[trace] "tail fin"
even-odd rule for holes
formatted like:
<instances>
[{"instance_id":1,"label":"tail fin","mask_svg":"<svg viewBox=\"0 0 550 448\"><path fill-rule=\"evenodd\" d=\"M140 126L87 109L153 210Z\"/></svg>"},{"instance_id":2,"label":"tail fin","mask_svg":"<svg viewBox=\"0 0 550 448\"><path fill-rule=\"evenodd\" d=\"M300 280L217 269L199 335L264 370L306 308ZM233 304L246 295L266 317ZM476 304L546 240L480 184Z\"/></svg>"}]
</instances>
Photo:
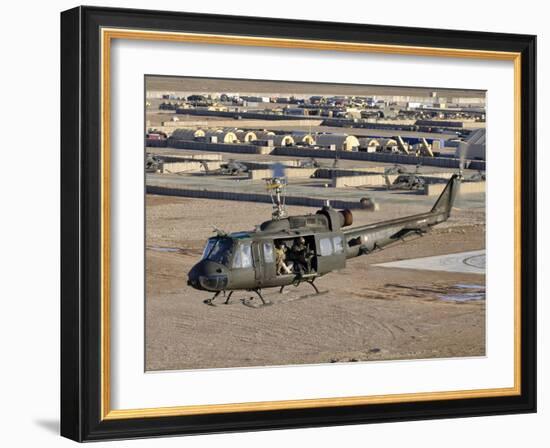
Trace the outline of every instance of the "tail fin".
<instances>
[{"instance_id":1,"label":"tail fin","mask_svg":"<svg viewBox=\"0 0 550 448\"><path fill-rule=\"evenodd\" d=\"M460 184L460 179L458 175L454 174L449 180L446 186L431 210L432 213L440 213L445 212L447 217L449 216L454 203L455 198Z\"/></svg>"}]
</instances>

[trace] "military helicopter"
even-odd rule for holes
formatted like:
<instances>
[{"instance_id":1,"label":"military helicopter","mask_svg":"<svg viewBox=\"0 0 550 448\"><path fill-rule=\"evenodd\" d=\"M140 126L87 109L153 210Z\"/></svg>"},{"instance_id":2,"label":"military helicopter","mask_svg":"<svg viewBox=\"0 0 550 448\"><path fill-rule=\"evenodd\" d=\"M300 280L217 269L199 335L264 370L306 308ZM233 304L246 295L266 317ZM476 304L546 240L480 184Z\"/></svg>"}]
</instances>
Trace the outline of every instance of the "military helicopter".
<instances>
[{"instance_id":1,"label":"military helicopter","mask_svg":"<svg viewBox=\"0 0 550 448\"><path fill-rule=\"evenodd\" d=\"M465 164L466 166L465 160L466 159L462 158L460 160L458 173L460 178L461 182L481 182L486 180L486 175L484 171L480 170L473 174L467 175L464 174Z\"/></svg>"},{"instance_id":2,"label":"military helicopter","mask_svg":"<svg viewBox=\"0 0 550 448\"><path fill-rule=\"evenodd\" d=\"M198 290L212 292L215 296L203 302L212 306L220 294L228 294L224 303L228 303L234 291L253 291L261 301L261 306L269 304L262 296L261 289L279 287L281 293L286 286L306 283L314 287L315 295L320 293L314 282L320 277L345 267L348 259L371 253L410 235L423 235L432 227L445 221L449 218L460 181L459 176L455 174L450 179L431 210L424 213L361 226L348 228L354 221L350 210L336 210L328 204L312 215L288 216L285 209L284 192L286 183L284 178L274 177L266 180L267 187L271 193L273 201L272 219L264 222L253 231L229 233L216 229L217 235L208 239L201 259L188 273L188 285Z\"/></svg>"},{"instance_id":3,"label":"military helicopter","mask_svg":"<svg viewBox=\"0 0 550 448\"><path fill-rule=\"evenodd\" d=\"M386 184L386 189L391 190L418 190L423 188L426 182L424 178L419 175L419 171L420 165L417 165L414 172L409 172L398 166L388 168L384 171L384 175ZM389 175L397 174L397 176L392 183L390 180Z\"/></svg>"},{"instance_id":4,"label":"military helicopter","mask_svg":"<svg viewBox=\"0 0 550 448\"><path fill-rule=\"evenodd\" d=\"M145 166L145 171L148 173L154 173L158 171L163 161L162 159L157 156L153 155L154 154L147 153L146 155Z\"/></svg>"},{"instance_id":5,"label":"military helicopter","mask_svg":"<svg viewBox=\"0 0 550 448\"><path fill-rule=\"evenodd\" d=\"M203 161L201 163L206 174L219 175L229 175L234 176L243 174L249 171L246 165L240 162L231 159L226 163L220 164L220 168L213 170L209 169L207 162Z\"/></svg>"},{"instance_id":6,"label":"military helicopter","mask_svg":"<svg viewBox=\"0 0 550 448\"><path fill-rule=\"evenodd\" d=\"M300 160L299 163L299 167L304 168L320 168L337 169L338 167L339 159L337 155L336 155L331 164L327 164L320 162L319 161L312 157L306 160Z\"/></svg>"}]
</instances>

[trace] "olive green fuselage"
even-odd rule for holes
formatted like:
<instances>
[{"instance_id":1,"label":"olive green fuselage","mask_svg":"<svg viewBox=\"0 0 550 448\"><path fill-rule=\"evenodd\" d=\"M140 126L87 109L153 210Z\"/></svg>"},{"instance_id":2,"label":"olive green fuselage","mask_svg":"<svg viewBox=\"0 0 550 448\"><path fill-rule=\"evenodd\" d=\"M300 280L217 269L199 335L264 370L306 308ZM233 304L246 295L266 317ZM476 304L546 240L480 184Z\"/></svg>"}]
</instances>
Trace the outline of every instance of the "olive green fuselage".
<instances>
[{"instance_id":1,"label":"olive green fuselage","mask_svg":"<svg viewBox=\"0 0 550 448\"><path fill-rule=\"evenodd\" d=\"M265 222L254 231L228 234L221 234L208 240L202 259L188 273L188 284L196 289L215 292L221 291L252 290L296 284L305 281L312 282L316 278L344 268L348 259L367 254L401 240L410 235L424 233L434 226L448 219L458 185L458 176L453 176L430 212L357 227L348 227L352 220L350 211L337 211L327 206L313 214L287 217ZM297 256L296 246L300 238L308 256ZM277 259L277 251L284 247L283 269Z\"/></svg>"}]
</instances>

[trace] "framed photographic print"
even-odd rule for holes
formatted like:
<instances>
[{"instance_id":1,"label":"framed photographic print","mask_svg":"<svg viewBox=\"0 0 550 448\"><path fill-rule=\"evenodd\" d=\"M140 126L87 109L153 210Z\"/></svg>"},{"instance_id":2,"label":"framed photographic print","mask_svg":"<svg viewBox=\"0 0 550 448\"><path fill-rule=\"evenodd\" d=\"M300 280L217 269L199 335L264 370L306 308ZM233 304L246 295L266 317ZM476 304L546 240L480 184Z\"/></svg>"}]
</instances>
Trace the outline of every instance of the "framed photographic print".
<instances>
[{"instance_id":1,"label":"framed photographic print","mask_svg":"<svg viewBox=\"0 0 550 448\"><path fill-rule=\"evenodd\" d=\"M61 14L62 324L61 435L79 441L318 426L530 412L536 411L536 347L535 36L87 7L78 7Z\"/></svg>"}]
</instances>

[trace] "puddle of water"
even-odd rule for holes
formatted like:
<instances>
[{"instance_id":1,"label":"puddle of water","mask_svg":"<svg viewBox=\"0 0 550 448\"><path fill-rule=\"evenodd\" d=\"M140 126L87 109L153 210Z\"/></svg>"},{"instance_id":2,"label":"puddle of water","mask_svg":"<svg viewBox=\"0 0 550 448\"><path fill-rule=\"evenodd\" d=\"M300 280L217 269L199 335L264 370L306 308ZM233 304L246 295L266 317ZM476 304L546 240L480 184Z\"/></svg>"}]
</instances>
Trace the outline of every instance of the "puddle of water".
<instances>
[{"instance_id":1,"label":"puddle of water","mask_svg":"<svg viewBox=\"0 0 550 448\"><path fill-rule=\"evenodd\" d=\"M451 302L464 302L478 300L485 300L485 293L466 293L462 294L453 294L437 295L440 300Z\"/></svg>"},{"instance_id":2,"label":"puddle of water","mask_svg":"<svg viewBox=\"0 0 550 448\"><path fill-rule=\"evenodd\" d=\"M483 286L472 284L456 284L453 289L472 290L476 290L472 292L467 292L455 291L445 294L438 294L438 299L449 302L465 302L472 301L485 300L485 287Z\"/></svg>"},{"instance_id":3,"label":"puddle of water","mask_svg":"<svg viewBox=\"0 0 550 448\"><path fill-rule=\"evenodd\" d=\"M467 289L483 289L484 291L485 287L484 286L473 284L456 284L455 286L456 288Z\"/></svg>"}]
</instances>

